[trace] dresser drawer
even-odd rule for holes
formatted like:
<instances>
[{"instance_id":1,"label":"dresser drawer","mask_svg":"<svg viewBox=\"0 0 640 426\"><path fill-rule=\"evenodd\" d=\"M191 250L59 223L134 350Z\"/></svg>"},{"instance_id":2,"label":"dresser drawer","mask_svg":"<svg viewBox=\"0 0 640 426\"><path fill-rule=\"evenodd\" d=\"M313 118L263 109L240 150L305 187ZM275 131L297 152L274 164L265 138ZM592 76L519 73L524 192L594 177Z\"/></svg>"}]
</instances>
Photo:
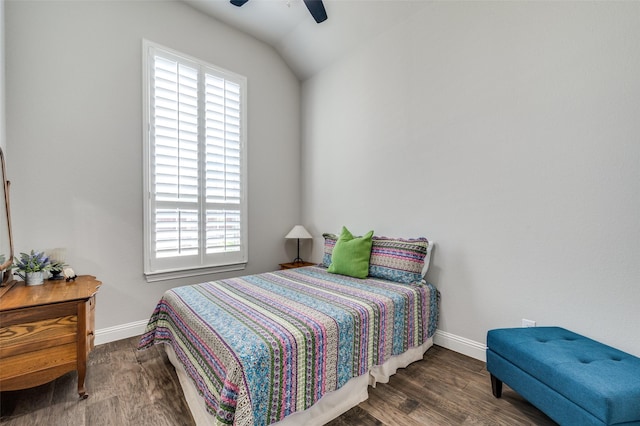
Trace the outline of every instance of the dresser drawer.
<instances>
[{"instance_id":1,"label":"dresser drawer","mask_svg":"<svg viewBox=\"0 0 640 426\"><path fill-rule=\"evenodd\" d=\"M74 342L7 357L2 359L2 368L0 372L1 390L9 390L35 386L50 381L66 372L75 370L77 365L77 344Z\"/></svg>"},{"instance_id":2,"label":"dresser drawer","mask_svg":"<svg viewBox=\"0 0 640 426\"><path fill-rule=\"evenodd\" d=\"M16 324L21 324L27 322L32 322L62 317L72 315L77 315L77 302L66 302L64 303L58 303L45 306L36 306L27 308L17 309L0 312L0 324L4 327Z\"/></svg>"},{"instance_id":3,"label":"dresser drawer","mask_svg":"<svg viewBox=\"0 0 640 426\"><path fill-rule=\"evenodd\" d=\"M69 315L64 317L11 325L4 327L0 327L0 357L2 360L4 371L5 358L20 354L76 342L77 328L77 315Z\"/></svg>"}]
</instances>

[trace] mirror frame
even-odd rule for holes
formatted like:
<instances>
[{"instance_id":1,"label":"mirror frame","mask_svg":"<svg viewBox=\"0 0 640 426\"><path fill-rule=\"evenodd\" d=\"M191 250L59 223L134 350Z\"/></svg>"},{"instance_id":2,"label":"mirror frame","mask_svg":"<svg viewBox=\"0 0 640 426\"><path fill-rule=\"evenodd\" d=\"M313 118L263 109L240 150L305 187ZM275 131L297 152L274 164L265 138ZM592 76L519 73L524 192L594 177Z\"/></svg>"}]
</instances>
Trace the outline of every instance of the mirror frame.
<instances>
[{"instance_id":1,"label":"mirror frame","mask_svg":"<svg viewBox=\"0 0 640 426\"><path fill-rule=\"evenodd\" d=\"M4 206L6 213L8 231L9 245L9 254L4 263L0 264L0 271L5 272L12 266L14 259L14 251L12 233L10 210L10 199L9 195L10 183L6 178L6 169L4 153L0 146L0 158L2 178L2 183L4 191ZM5 273L3 276L1 285L6 285L13 281L13 274L9 273Z\"/></svg>"}]
</instances>

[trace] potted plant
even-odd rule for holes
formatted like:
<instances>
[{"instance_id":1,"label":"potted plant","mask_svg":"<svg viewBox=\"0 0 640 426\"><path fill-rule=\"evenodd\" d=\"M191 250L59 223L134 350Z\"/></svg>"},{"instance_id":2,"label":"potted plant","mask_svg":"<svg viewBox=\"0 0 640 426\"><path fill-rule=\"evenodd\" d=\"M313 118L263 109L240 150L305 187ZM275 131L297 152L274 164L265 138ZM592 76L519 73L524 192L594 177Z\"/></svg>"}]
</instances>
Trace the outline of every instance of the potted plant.
<instances>
[{"instance_id":1,"label":"potted plant","mask_svg":"<svg viewBox=\"0 0 640 426\"><path fill-rule=\"evenodd\" d=\"M25 281L27 285L39 285L44 283L44 272L50 269L51 265L49 258L42 252L37 252L31 250L30 254L24 253L20 253L20 257L15 262L15 268L25 273L25 275L18 273Z\"/></svg>"},{"instance_id":2,"label":"potted plant","mask_svg":"<svg viewBox=\"0 0 640 426\"><path fill-rule=\"evenodd\" d=\"M65 278L61 275L63 271L65 266L67 266L68 265L60 261L55 260L51 260L50 265L49 271L51 274L51 280L60 280Z\"/></svg>"}]
</instances>

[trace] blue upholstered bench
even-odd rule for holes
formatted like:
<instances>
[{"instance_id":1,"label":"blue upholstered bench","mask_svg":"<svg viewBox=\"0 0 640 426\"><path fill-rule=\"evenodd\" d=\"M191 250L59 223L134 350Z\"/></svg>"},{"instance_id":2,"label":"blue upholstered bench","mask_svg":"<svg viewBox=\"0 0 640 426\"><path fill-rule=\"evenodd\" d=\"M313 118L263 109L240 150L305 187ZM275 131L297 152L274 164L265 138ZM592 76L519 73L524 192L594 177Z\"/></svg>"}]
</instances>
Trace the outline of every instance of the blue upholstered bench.
<instances>
[{"instance_id":1,"label":"blue upholstered bench","mask_svg":"<svg viewBox=\"0 0 640 426\"><path fill-rule=\"evenodd\" d=\"M503 382L561 425L640 425L640 358L634 356L559 327L533 327L489 330L487 337L487 369L490 373L493 393L498 399L501 395Z\"/></svg>"}]
</instances>

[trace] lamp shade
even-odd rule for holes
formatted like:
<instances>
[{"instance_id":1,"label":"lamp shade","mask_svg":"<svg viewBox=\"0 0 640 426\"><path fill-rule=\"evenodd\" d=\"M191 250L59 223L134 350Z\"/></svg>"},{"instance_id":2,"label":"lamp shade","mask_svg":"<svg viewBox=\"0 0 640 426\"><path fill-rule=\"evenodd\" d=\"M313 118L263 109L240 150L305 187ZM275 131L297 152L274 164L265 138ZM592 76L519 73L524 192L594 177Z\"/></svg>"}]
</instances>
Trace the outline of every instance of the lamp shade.
<instances>
[{"instance_id":1,"label":"lamp shade","mask_svg":"<svg viewBox=\"0 0 640 426\"><path fill-rule=\"evenodd\" d=\"M293 229L284 237L287 239L311 239L313 238L311 234L301 225L297 225L293 227Z\"/></svg>"}]
</instances>

